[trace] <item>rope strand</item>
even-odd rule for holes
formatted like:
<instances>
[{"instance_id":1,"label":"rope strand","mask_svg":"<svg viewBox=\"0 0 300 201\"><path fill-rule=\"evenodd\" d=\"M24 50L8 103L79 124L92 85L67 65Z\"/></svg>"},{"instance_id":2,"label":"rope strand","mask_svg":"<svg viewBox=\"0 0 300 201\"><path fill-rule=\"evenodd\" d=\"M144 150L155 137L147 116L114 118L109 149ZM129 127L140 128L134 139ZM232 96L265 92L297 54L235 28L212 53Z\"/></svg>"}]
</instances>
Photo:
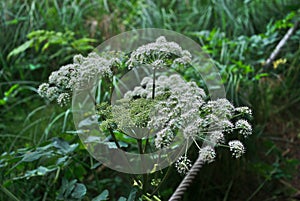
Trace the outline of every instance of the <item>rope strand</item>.
<instances>
[{"instance_id":1,"label":"rope strand","mask_svg":"<svg viewBox=\"0 0 300 201\"><path fill-rule=\"evenodd\" d=\"M177 188L175 192L173 194L169 200L170 201L177 201L181 200L183 195L187 189L191 184L197 175L201 168L204 162L200 156L200 153L196 161L188 173Z\"/></svg>"}]
</instances>

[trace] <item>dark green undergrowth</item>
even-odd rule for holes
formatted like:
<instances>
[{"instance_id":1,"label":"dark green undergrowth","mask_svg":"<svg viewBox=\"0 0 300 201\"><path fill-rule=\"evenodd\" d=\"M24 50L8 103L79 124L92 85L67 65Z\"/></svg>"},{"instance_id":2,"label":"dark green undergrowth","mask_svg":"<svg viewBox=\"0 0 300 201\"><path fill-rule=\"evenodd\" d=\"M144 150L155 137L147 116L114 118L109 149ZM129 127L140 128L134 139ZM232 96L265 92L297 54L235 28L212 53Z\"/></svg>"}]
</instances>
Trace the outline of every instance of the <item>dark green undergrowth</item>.
<instances>
[{"instance_id":1,"label":"dark green undergrowth","mask_svg":"<svg viewBox=\"0 0 300 201\"><path fill-rule=\"evenodd\" d=\"M293 180L300 159L299 152L294 151L299 145L299 125L292 119L299 119L300 85L300 31L298 27L277 56L271 66L265 67L264 63L288 30L298 22L300 5L298 0L272 0L268 1L252 0L235 1L221 0L154 1L150 0L135 1L77 0L53 1L41 0L18 1L7 0L0 2L0 156L0 200L126 200L137 200L141 196L145 200L167 200L183 178L172 167L156 173L156 180L149 181L149 193L140 191L142 176L123 174L111 170L92 158L81 143L74 131L71 109L61 108L40 98L35 90L39 84L45 81L52 71L57 70L60 66L71 62L74 54L80 53L85 55L104 40L124 31L142 28L163 28L177 31L194 39L214 60L223 78L228 98L236 105L247 105L253 109L254 134L245 141L247 149L246 156L237 161L220 148L216 162L203 167L193 184L185 194L184 200L292 200L292 196L300 190ZM199 76L191 72L184 72L183 76L191 80L199 80ZM198 155L191 146L190 152L195 159ZM157 187L158 180L163 182ZM292 150L286 154L287 149Z\"/></svg>"}]
</instances>

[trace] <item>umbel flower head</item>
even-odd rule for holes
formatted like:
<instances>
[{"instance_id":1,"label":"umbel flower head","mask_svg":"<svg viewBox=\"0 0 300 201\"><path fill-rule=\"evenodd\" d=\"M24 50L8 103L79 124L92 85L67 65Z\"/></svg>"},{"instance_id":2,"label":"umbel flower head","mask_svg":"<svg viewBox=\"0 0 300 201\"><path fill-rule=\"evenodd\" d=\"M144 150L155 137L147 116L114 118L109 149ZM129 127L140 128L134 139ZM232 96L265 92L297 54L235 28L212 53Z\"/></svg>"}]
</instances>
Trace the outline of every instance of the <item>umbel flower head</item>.
<instances>
[{"instance_id":1,"label":"umbel flower head","mask_svg":"<svg viewBox=\"0 0 300 201\"><path fill-rule=\"evenodd\" d=\"M100 79L107 78L114 80L116 74L115 69L123 69L130 70L142 64L151 65L154 73L158 69L165 67L169 67L174 70L167 74L161 74L142 77L140 83L132 89L127 91L121 99L119 104L113 107L106 107L105 111L101 112L101 124L99 120L100 129L116 129L121 132L126 132L127 127L148 127L155 131L154 139L150 140L155 149L168 148L174 146L174 141L178 136L183 138L187 143L193 141L199 149L199 155L204 163L210 163L214 161L217 155L214 147L219 146L227 147L231 151L234 158L240 158L246 150L238 137L248 137L253 132L250 123L245 119L251 117L252 113L248 107L234 107L230 101L223 98L210 101L204 89L198 86L196 82L184 80L180 75L175 73L174 66L188 66L193 60L191 53L181 48L180 45L174 42L167 41L165 37L161 36L154 41L139 47L130 53L98 54L94 52L85 57L81 55L74 56L73 63L61 67L59 70L52 72L47 83L41 84L38 89L39 95L51 101L55 101L62 106L66 105L70 100L75 87L89 86L89 84L94 82L96 77ZM187 150L185 155L179 158L175 165L179 173L186 173L191 166L191 162L187 157Z\"/></svg>"},{"instance_id":2,"label":"umbel flower head","mask_svg":"<svg viewBox=\"0 0 300 201\"><path fill-rule=\"evenodd\" d=\"M69 64L61 67L59 70L52 72L49 78L48 83L44 83L39 86L38 90L38 94L42 97L52 101L56 100L59 105L62 106L66 105L70 100L71 94L74 88L87 85L91 82L95 80L95 77L108 77L112 76L112 72L111 67L119 60L116 58L110 58L102 57L96 53L92 51L86 58L81 55L75 55L73 59L73 64Z\"/></svg>"},{"instance_id":3,"label":"umbel flower head","mask_svg":"<svg viewBox=\"0 0 300 201\"><path fill-rule=\"evenodd\" d=\"M139 64L151 64L153 68L161 68L167 66L167 62L170 58L175 57L177 57L172 61L173 65L177 63L186 64L191 62L192 55L187 50L183 50L177 43L173 42L168 42L164 36L162 36L157 38L155 42L151 43L149 43L138 48L134 51L132 53L129 59L126 64L128 65L129 69L130 69Z\"/></svg>"},{"instance_id":4,"label":"umbel flower head","mask_svg":"<svg viewBox=\"0 0 300 201\"><path fill-rule=\"evenodd\" d=\"M182 157L179 157L175 164L175 166L177 170L180 174L186 174L188 172L192 165L190 160L185 156L180 156Z\"/></svg>"},{"instance_id":5,"label":"umbel flower head","mask_svg":"<svg viewBox=\"0 0 300 201\"><path fill-rule=\"evenodd\" d=\"M252 128L250 124L245 120L243 119L241 119L237 121L235 125L236 129L238 129L238 133L244 135L242 136L246 137L252 134Z\"/></svg>"},{"instance_id":6,"label":"umbel flower head","mask_svg":"<svg viewBox=\"0 0 300 201\"><path fill-rule=\"evenodd\" d=\"M230 151L234 152L232 154L232 155L237 158L241 157L245 152L245 149L242 143L238 140L235 140L231 141L228 143L230 148Z\"/></svg>"},{"instance_id":7,"label":"umbel flower head","mask_svg":"<svg viewBox=\"0 0 300 201\"><path fill-rule=\"evenodd\" d=\"M179 75L174 74L169 76L161 75L155 81L156 88L155 93L156 99L152 113L149 117L148 127L153 128L157 131L154 142L156 148L158 149L170 146L176 136L178 131L181 130L183 135L186 140L193 140L197 145L199 149L199 155L205 163L210 163L214 161L216 157L215 146L226 146L231 150L233 158L240 158L245 151L243 144L238 140L229 141L229 147L226 143L226 136L231 134L235 132L245 137L251 135L252 131L251 125L246 120L238 118L244 114L242 113L236 114L236 108L226 99L219 99L212 101L206 101L207 97L206 93L202 88L198 87L196 83L184 81ZM153 87L153 79L150 77L145 77L141 82L140 86L136 86L132 91L128 91L124 96L125 99L133 100L137 98L148 99L152 99ZM186 173L188 165L185 165L185 161L188 161L185 153L185 157L176 162L175 166L180 173ZM197 143L199 140L208 144L202 148ZM243 110L250 111L249 108L244 107ZM234 123L233 119L238 119Z\"/></svg>"},{"instance_id":8,"label":"umbel flower head","mask_svg":"<svg viewBox=\"0 0 300 201\"><path fill-rule=\"evenodd\" d=\"M214 148L210 146L205 146L205 147L200 149L199 154L201 158L202 158L204 162L209 163L213 162L215 160L216 154Z\"/></svg>"}]
</instances>

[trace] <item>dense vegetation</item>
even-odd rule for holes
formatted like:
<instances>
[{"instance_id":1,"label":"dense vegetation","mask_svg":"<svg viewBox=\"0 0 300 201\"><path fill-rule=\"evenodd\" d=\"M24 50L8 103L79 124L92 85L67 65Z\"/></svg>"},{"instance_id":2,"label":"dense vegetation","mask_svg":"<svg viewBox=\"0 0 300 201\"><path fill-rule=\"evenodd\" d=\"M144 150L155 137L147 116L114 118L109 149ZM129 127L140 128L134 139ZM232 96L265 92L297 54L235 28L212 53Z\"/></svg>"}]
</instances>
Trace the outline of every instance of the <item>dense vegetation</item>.
<instances>
[{"instance_id":1,"label":"dense vegetation","mask_svg":"<svg viewBox=\"0 0 300 201\"><path fill-rule=\"evenodd\" d=\"M226 87L227 98L237 106L246 105L253 109L253 136L245 141L247 149L246 155L239 160L233 160L230 154L221 150L215 162L204 166L193 184L185 194L184 200L293 200L300 191L299 184L300 137L299 108L300 96L300 31L297 25L300 20L300 5L298 0L246 0L240 1L220 0L154 1L150 0L132 1L69 0L39 1L6 0L0 3L1 10L0 39L0 137L1 141L0 152L0 200L93 200L104 200L108 197L112 200L133 200L138 197L145 199L167 200L184 177L176 173L174 168L158 172L159 180L163 181L156 190L147 192L140 191L142 175L136 177L111 170L92 158L85 149L75 132L71 112L68 106L62 108L39 97L37 93L37 86L47 80L52 71L56 70L62 65L71 63L73 55L79 53L86 55L96 46L105 40L124 31L151 27L169 29L182 33L198 42L215 61ZM267 60L286 33L294 27L294 31L271 63L266 65ZM197 75L188 73L185 75L197 80ZM153 180L151 186L155 187L159 181Z\"/></svg>"}]
</instances>

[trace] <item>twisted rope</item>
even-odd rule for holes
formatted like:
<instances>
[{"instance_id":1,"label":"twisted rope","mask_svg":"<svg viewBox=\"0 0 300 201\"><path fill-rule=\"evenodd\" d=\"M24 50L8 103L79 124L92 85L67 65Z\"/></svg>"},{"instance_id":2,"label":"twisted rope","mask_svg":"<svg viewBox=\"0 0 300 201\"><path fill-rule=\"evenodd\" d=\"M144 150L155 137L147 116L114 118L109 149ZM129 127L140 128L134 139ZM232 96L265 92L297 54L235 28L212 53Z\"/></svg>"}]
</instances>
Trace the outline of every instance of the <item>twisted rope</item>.
<instances>
[{"instance_id":1,"label":"twisted rope","mask_svg":"<svg viewBox=\"0 0 300 201\"><path fill-rule=\"evenodd\" d=\"M177 201L181 200L183 195L187 189L193 181L197 175L204 162L200 156L201 155L199 155L196 161L188 173L181 182L180 184L169 200L170 201Z\"/></svg>"}]
</instances>

